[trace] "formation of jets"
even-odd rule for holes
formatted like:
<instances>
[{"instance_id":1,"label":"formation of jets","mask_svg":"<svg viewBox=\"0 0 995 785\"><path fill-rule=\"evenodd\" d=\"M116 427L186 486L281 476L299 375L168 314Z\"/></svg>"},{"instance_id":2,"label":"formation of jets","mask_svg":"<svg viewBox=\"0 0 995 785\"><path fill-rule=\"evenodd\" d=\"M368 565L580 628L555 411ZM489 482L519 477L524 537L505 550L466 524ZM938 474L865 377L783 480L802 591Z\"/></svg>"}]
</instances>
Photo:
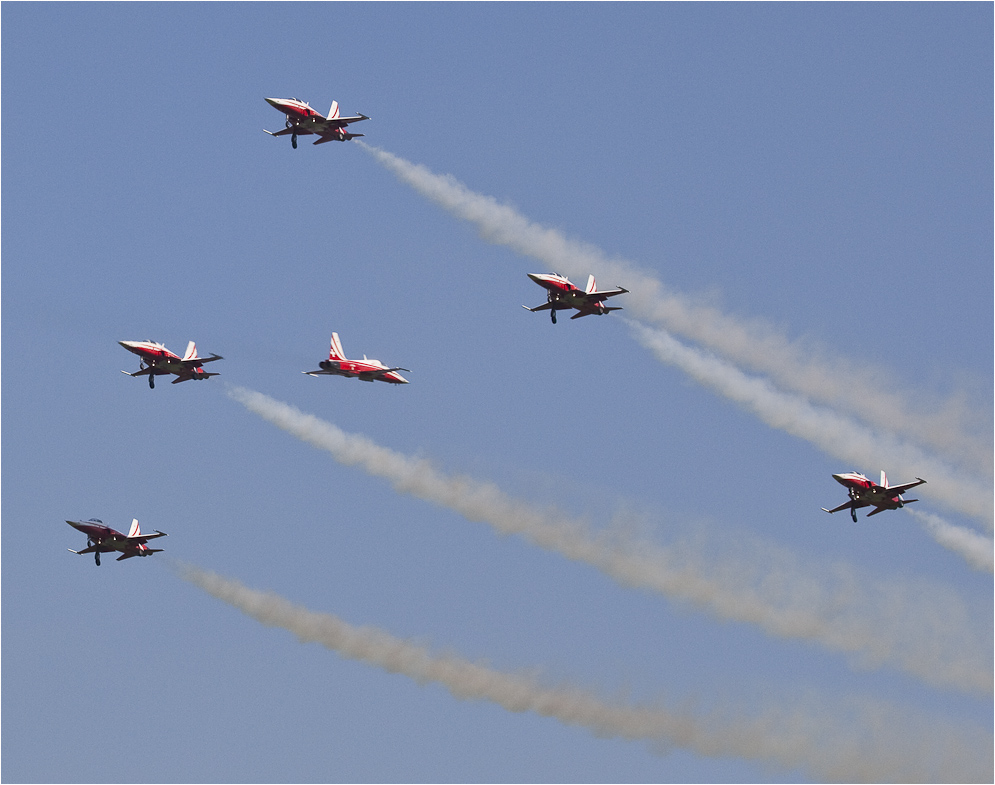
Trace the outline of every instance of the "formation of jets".
<instances>
[{"instance_id":1,"label":"formation of jets","mask_svg":"<svg viewBox=\"0 0 995 785\"><path fill-rule=\"evenodd\" d=\"M133 519L128 536L106 525L100 519L90 519L86 521L66 521L69 525L87 535L87 547L79 551L69 549L72 553L81 554L94 553L96 566L100 566L100 553L120 552L119 561L137 556L145 557L163 550L148 548L146 543L150 540L168 535L157 530L152 535L143 535L140 530L139 520Z\"/></svg>"},{"instance_id":2,"label":"formation of jets","mask_svg":"<svg viewBox=\"0 0 995 785\"><path fill-rule=\"evenodd\" d=\"M317 112L307 103L294 98L288 99L265 98L266 102L285 115L285 129L276 132L264 131L273 136L291 136L292 147L296 149L298 135L317 135L316 145L331 141L347 141L364 135L348 132L347 125L369 119L365 114L342 118L337 101L333 101L327 117ZM547 303L535 307L521 306L532 312L548 310L555 325L557 310L576 310L571 319L592 315L603 315L622 308L605 306L606 299L629 292L623 287L598 292L594 275L590 275L586 287L582 290L558 273L540 274L529 273L527 277L547 290ZM118 341L121 346L140 357L140 369L136 372L121 371L131 377L148 376L149 388L154 388L156 375L175 375L174 384L190 380L202 380L219 374L203 370L203 364L223 359L217 353L203 359L198 356L195 343L190 341L182 358L154 341ZM829 514L849 508L853 521L857 521L856 509L869 506L876 508L867 517L885 510L896 509L918 500L902 498L904 492L926 482L920 478L915 482L890 487L882 470L880 485L855 472L831 475L848 489L849 500L831 510L823 508ZM94 553L98 567L101 553L120 552L119 561L136 556L146 556L162 550L147 548L148 540L165 536L161 531L151 535L141 535L138 519L134 520L127 536L105 525L98 518L85 521L66 521L71 526L87 534L87 547L82 551L68 550L79 554ZM333 331L328 359L319 362L319 370L302 372L310 376L333 375L398 384L409 384L397 371L411 372L402 367L388 367L375 359L350 360L345 356L338 334Z\"/></svg>"},{"instance_id":3,"label":"formation of jets","mask_svg":"<svg viewBox=\"0 0 995 785\"><path fill-rule=\"evenodd\" d=\"M868 506L876 508L866 516L870 517L883 511L902 508L906 504L918 501L917 499L903 499L902 493L927 482L919 477L916 481L893 486L888 485L886 473L882 471L879 485L863 475L855 472L834 474L832 478L848 489L849 501L832 509L821 508L826 512L833 513L849 508L853 522L857 522L856 510Z\"/></svg>"}]
</instances>

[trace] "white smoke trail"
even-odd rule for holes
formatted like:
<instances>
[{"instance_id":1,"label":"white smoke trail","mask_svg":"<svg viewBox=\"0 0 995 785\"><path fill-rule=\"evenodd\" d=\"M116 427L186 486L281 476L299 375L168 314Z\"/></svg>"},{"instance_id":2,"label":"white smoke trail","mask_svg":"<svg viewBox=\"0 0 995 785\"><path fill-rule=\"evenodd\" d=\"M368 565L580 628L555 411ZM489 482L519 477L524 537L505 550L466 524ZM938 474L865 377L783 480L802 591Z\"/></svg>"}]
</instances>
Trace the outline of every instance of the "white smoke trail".
<instances>
[{"instance_id":1,"label":"white smoke trail","mask_svg":"<svg viewBox=\"0 0 995 785\"><path fill-rule=\"evenodd\" d=\"M751 369L771 376L783 388L793 390L814 400L849 411L877 427L883 427L944 452L949 457L987 475L991 473L993 454L989 428L973 432L967 429L977 420L986 422L979 413L969 412L963 402L952 398L939 412L914 412L910 403L897 393L888 392L875 371L829 355L802 341L793 341L759 320L744 320L723 313L666 288L659 280L628 261L609 257L598 247L566 237L559 231L531 222L512 207L472 191L450 175L441 175L385 151L360 142L360 146L399 179L458 218L476 225L483 240L540 260L559 272L577 277L594 273L601 281L631 289L623 306L636 316L702 344Z\"/></svg>"},{"instance_id":2,"label":"white smoke trail","mask_svg":"<svg viewBox=\"0 0 995 785\"><path fill-rule=\"evenodd\" d=\"M659 748L678 746L708 757L732 756L808 770L817 780L910 782L991 781L991 737L984 731L923 717L912 720L907 712L867 701L830 712L822 706L770 710L758 716L736 716L730 711L705 715L656 707L610 704L588 691L568 686L546 687L530 676L499 671L451 654L437 654L420 645L372 627L355 627L332 615L310 611L273 594L250 589L240 583L190 565L180 565L179 572L184 579L266 625L287 629L303 643L316 642L342 656L407 676L420 684L438 683L460 700L488 700L511 712L531 712L589 730L597 736L649 741Z\"/></svg>"},{"instance_id":3,"label":"white smoke trail","mask_svg":"<svg viewBox=\"0 0 995 785\"><path fill-rule=\"evenodd\" d=\"M763 379L749 376L731 364L704 352L684 345L662 330L648 328L630 321L633 332L639 342L652 351L660 361L677 367L702 384L710 387L753 413L768 425L806 440L830 455L857 465L886 468L892 476L925 477L929 486L917 490L942 501L951 508L980 519L990 527L992 523L992 486L962 476L943 462L925 455L922 451L889 435L876 433L826 408L814 406L799 396L781 392Z\"/></svg>"},{"instance_id":4,"label":"white smoke trail","mask_svg":"<svg viewBox=\"0 0 995 785\"><path fill-rule=\"evenodd\" d=\"M952 524L936 515L924 511L906 507L905 509L920 521L925 529L939 544L963 557L975 569L992 573L995 569L995 544L993 540L967 528Z\"/></svg>"},{"instance_id":5,"label":"white smoke trail","mask_svg":"<svg viewBox=\"0 0 995 785\"><path fill-rule=\"evenodd\" d=\"M632 541L615 532L592 533L588 526L554 509L539 509L506 495L496 485L463 476L447 476L426 460L405 456L262 394L242 388L231 388L228 394L246 408L298 438L330 453L337 461L389 480L395 489L455 511L468 520L486 522L502 534L518 534L531 543L592 566L628 586L650 590L703 608L718 618L754 624L776 637L814 641L834 651L857 656L862 668L890 664L933 684L974 692L992 692L991 642L981 638L982 625L971 622L962 600L951 591L936 586L917 588L903 584L860 581L849 570L836 566L828 577L810 565L797 565L790 556L767 545L748 555L741 547L739 560L711 563L685 549Z\"/></svg>"}]
</instances>

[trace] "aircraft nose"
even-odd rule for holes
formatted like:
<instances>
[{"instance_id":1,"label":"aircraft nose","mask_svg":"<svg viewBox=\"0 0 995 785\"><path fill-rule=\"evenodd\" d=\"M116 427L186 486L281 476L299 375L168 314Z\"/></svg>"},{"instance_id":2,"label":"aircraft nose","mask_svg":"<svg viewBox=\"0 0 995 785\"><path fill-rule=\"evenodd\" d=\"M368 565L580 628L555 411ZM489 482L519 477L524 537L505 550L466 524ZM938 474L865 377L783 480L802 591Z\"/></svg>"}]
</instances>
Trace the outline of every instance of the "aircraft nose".
<instances>
[{"instance_id":1,"label":"aircraft nose","mask_svg":"<svg viewBox=\"0 0 995 785\"><path fill-rule=\"evenodd\" d=\"M268 103L275 108L279 108L281 101L280 99L267 98L263 99Z\"/></svg>"},{"instance_id":2,"label":"aircraft nose","mask_svg":"<svg viewBox=\"0 0 995 785\"><path fill-rule=\"evenodd\" d=\"M543 280L544 276L540 274L536 274L528 273L528 277L536 283L540 283Z\"/></svg>"},{"instance_id":3,"label":"aircraft nose","mask_svg":"<svg viewBox=\"0 0 995 785\"><path fill-rule=\"evenodd\" d=\"M833 474L832 476L837 482L842 483L844 482L844 478L842 474Z\"/></svg>"}]
</instances>

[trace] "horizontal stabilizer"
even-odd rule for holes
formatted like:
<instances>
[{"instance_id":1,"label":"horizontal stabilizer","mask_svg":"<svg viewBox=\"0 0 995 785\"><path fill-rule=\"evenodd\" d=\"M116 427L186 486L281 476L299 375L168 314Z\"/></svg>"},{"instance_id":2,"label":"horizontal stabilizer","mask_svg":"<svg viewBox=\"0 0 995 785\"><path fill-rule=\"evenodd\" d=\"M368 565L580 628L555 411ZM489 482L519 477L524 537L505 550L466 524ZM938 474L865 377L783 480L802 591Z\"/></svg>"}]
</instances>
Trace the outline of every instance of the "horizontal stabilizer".
<instances>
[{"instance_id":1,"label":"horizontal stabilizer","mask_svg":"<svg viewBox=\"0 0 995 785\"><path fill-rule=\"evenodd\" d=\"M220 375L218 372L202 372L197 374L196 373L196 378L201 380L210 377ZM194 375L182 375L173 380L171 383L174 384L194 379Z\"/></svg>"},{"instance_id":2,"label":"horizontal stabilizer","mask_svg":"<svg viewBox=\"0 0 995 785\"><path fill-rule=\"evenodd\" d=\"M119 561L141 555L138 551L132 551L130 552L125 552L115 560ZM148 555L157 552L161 552L165 549L145 549L144 555Z\"/></svg>"}]
</instances>

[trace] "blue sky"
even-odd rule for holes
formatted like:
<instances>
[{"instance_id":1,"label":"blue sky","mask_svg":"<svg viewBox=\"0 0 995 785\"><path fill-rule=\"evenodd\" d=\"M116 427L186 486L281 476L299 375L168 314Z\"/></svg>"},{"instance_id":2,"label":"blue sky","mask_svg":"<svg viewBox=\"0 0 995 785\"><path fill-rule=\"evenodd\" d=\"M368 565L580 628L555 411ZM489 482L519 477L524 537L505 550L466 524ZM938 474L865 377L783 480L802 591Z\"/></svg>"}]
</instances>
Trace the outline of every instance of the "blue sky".
<instances>
[{"instance_id":1,"label":"blue sky","mask_svg":"<svg viewBox=\"0 0 995 785\"><path fill-rule=\"evenodd\" d=\"M749 563L760 586L774 564L818 582L849 574L876 604L891 586L917 600L893 605L897 630L925 628L910 608L930 607L953 638L968 629L991 670L992 582L901 510L853 523L820 511L846 498L830 474L850 470L912 480L875 459L857 466L783 431L653 355L620 317L639 318L632 281L599 278L599 285L633 288L619 315L550 324L528 272L550 272L544 262L481 238L477 229L408 187L357 144L291 145L261 132L282 122L263 97L300 97L322 112L336 99L345 114L366 113L365 142L513 207L521 216L640 268L692 303L709 305L744 326L765 325L827 368L843 357L931 424L941 412L990 454L992 443L992 7L988 4L3 4L3 318L3 780L15 782L318 781L793 781L819 777L811 768L609 738L530 713L515 713L349 659L251 619L178 577L165 557L200 566L302 605L552 685L573 684L617 701L749 714L804 703L831 717L839 699L870 700L991 735L991 698L812 642L778 637L674 597L624 586L597 570L410 495L283 432L226 396L230 384L258 391L405 455L431 459L440 471L495 483L509 496L582 519L595 531L614 525L713 567ZM115 342L150 339L224 355L209 383L156 386L121 375L138 363ZM100 566L65 551L85 544L63 521L91 517L168 532L163 555ZM405 387L300 375L325 356L334 329L349 353L412 369ZM989 537L991 523L954 510L933 485L921 489L919 509ZM932 456L990 488L991 472L952 450Z\"/></svg>"}]
</instances>

